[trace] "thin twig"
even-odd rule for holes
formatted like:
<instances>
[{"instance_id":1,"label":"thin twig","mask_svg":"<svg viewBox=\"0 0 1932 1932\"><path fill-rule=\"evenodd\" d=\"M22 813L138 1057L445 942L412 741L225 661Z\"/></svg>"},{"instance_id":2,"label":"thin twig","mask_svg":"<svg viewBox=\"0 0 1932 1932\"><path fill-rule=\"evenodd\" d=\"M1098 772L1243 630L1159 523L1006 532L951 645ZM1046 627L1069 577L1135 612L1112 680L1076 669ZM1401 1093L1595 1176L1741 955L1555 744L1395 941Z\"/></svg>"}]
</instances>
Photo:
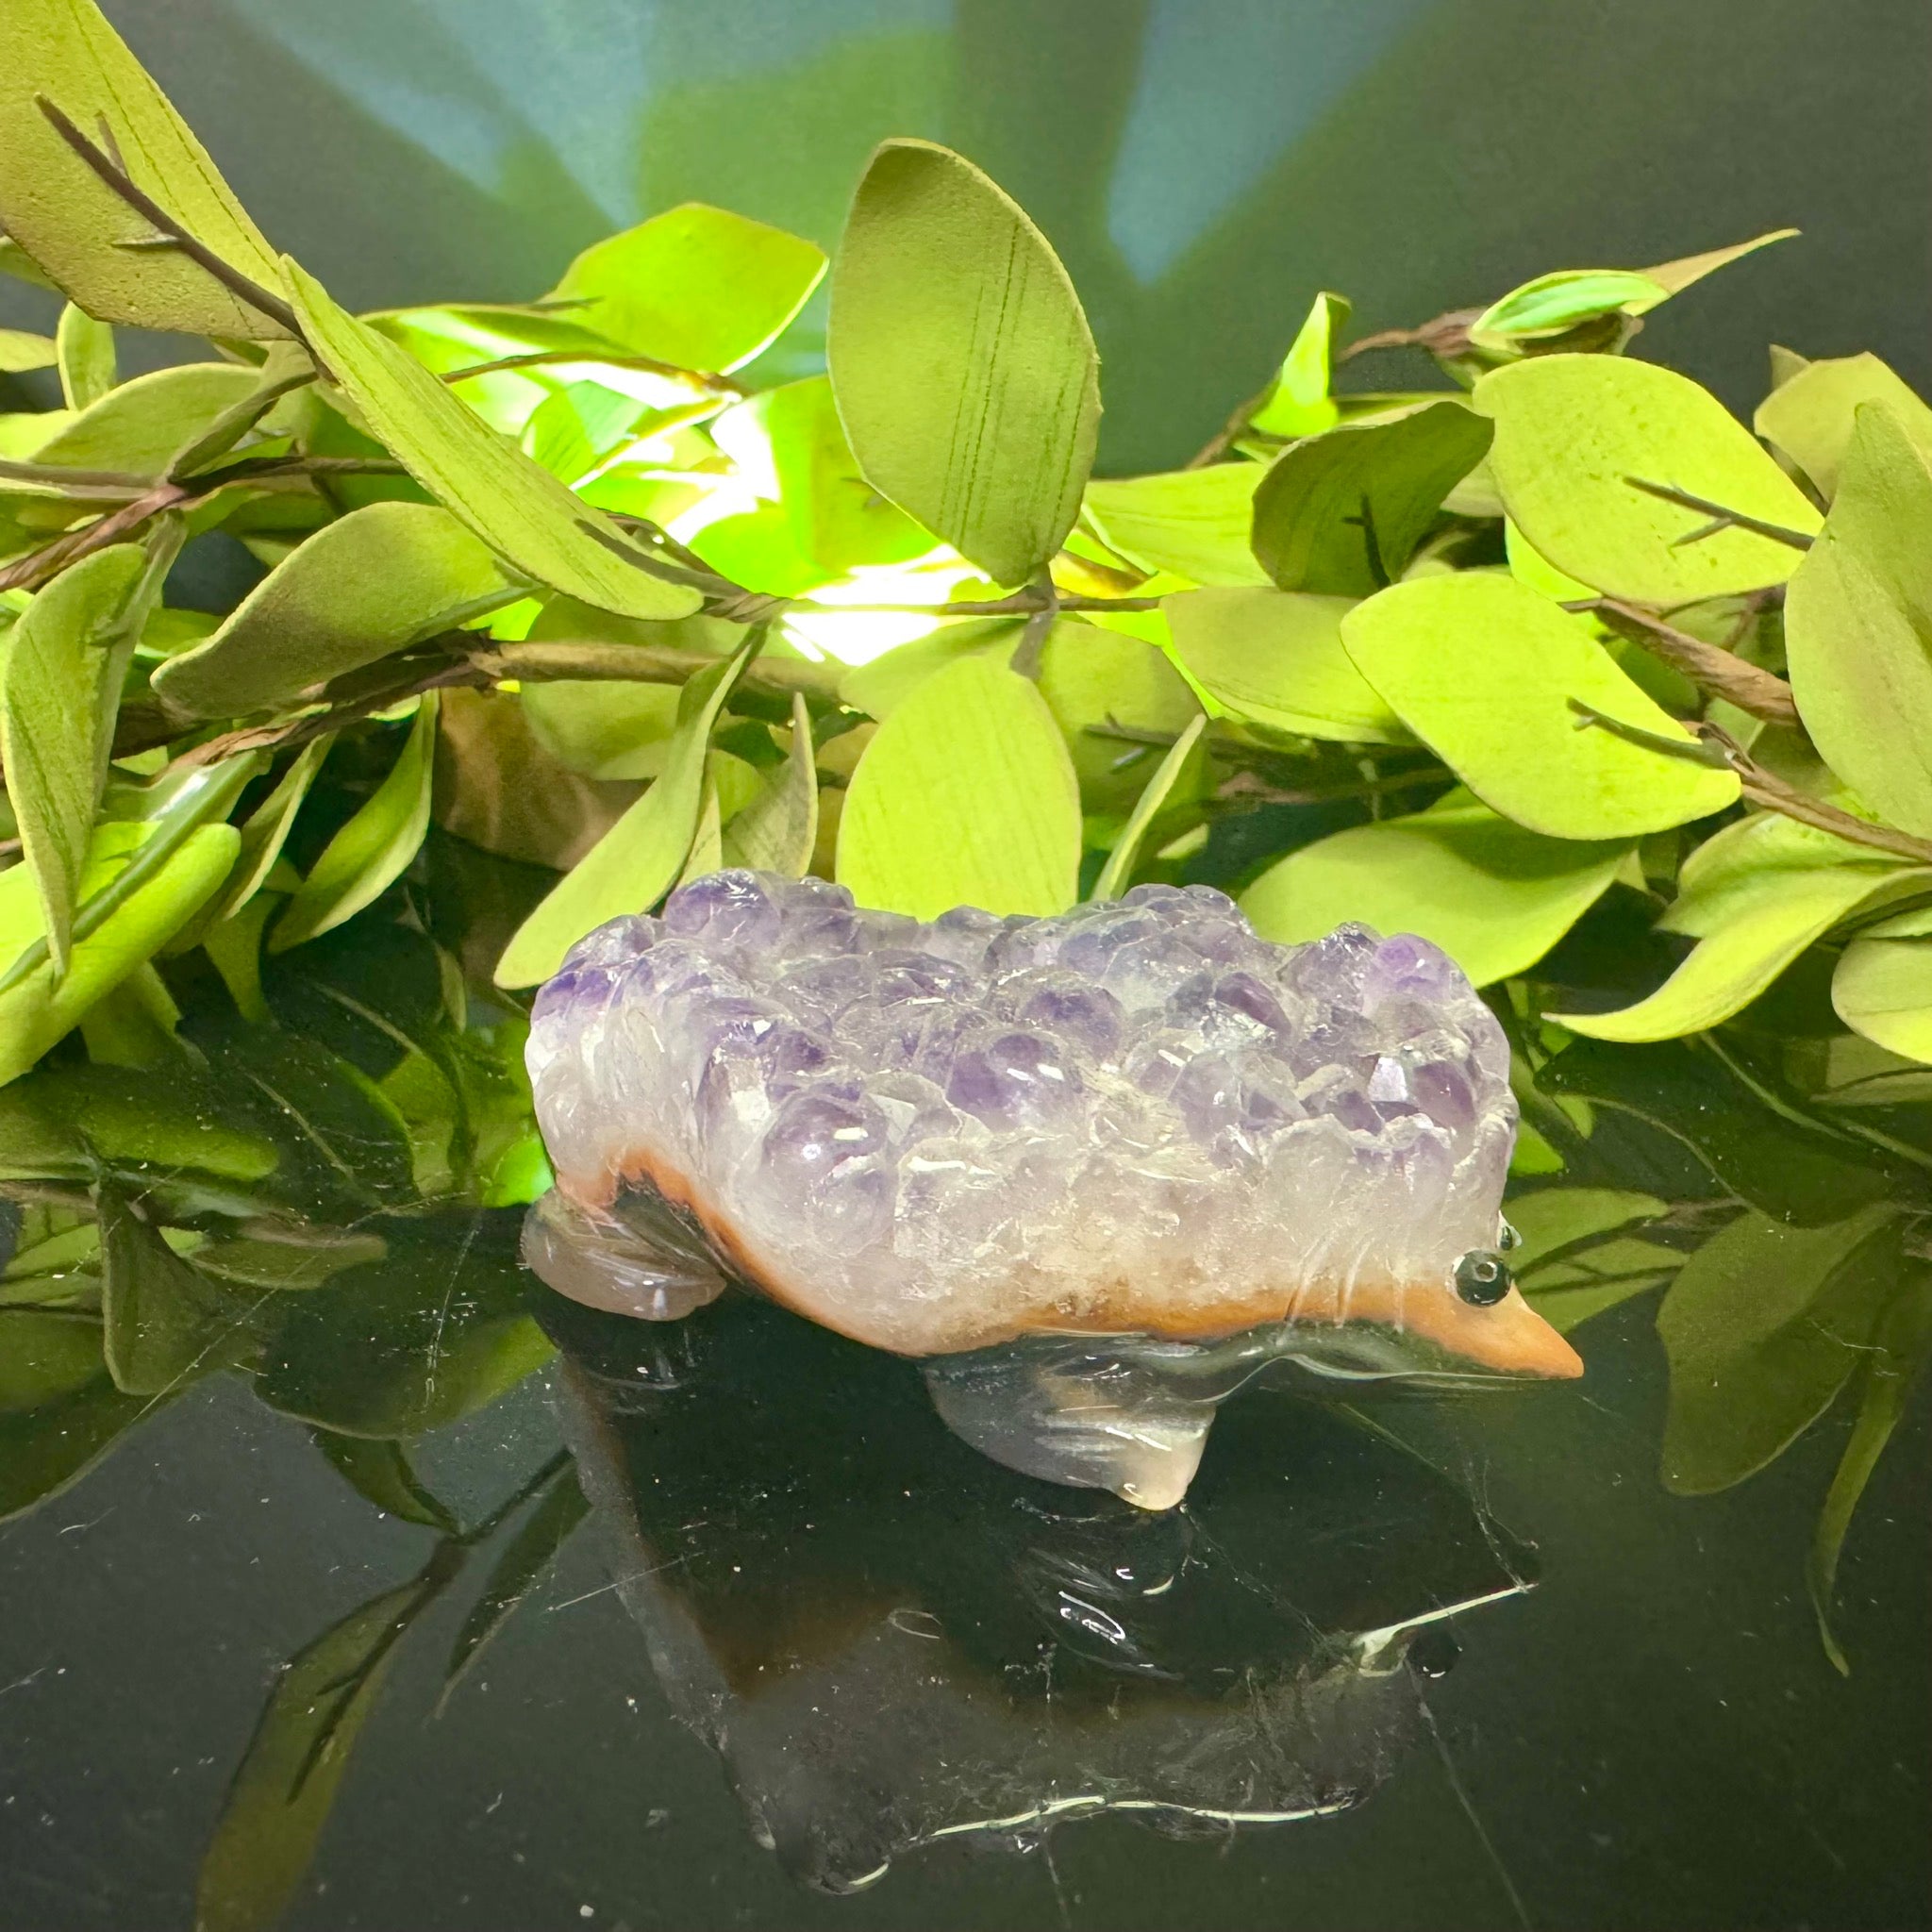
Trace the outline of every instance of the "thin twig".
<instances>
[{"instance_id":1,"label":"thin twig","mask_svg":"<svg viewBox=\"0 0 1932 1932\"><path fill-rule=\"evenodd\" d=\"M646 356L627 354L602 354L588 346L581 348L560 348L515 354L441 373L441 379L447 385L489 375L558 363L593 363L653 374L718 394L741 398L753 393L745 385L721 373L693 371Z\"/></svg>"},{"instance_id":2,"label":"thin twig","mask_svg":"<svg viewBox=\"0 0 1932 1932\"><path fill-rule=\"evenodd\" d=\"M1814 540L1811 535L1748 515L1715 501L1672 486L1653 482L1628 475L1623 479L1627 485L1656 498L1687 508L1701 511L1711 519L1710 523L1674 540L1673 547L1702 541L1731 526L1746 530L1802 552L1810 549Z\"/></svg>"},{"instance_id":3,"label":"thin twig","mask_svg":"<svg viewBox=\"0 0 1932 1932\"><path fill-rule=\"evenodd\" d=\"M275 322L297 341L304 340L299 319L287 302L257 283L194 237L136 183L112 155L96 146L52 100L43 94L36 94L36 105L62 140L112 192L152 224L157 233L140 245L168 245L190 258L245 304Z\"/></svg>"},{"instance_id":4,"label":"thin twig","mask_svg":"<svg viewBox=\"0 0 1932 1932\"><path fill-rule=\"evenodd\" d=\"M1782 726L1800 726L1800 718L1789 683L1724 649L1676 628L1653 612L1611 597L1596 597L1566 603L1566 609L1595 613L1617 634L1632 641L1685 676L1706 692L1719 696L1749 714Z\"/></svg>"},{"instance_id":5,"label":"thin twig","mask_svg":"<svg viewBox=\"0 0 1932 1932\"><path fill-rule=\"evenodd\" d=\"M35 589L79 558L109 545L145 521L170 508L193 507L202 501L178 484L165 483L113 511L63 535L0 571L0 590Z\"/></svg>"}]
</instances>

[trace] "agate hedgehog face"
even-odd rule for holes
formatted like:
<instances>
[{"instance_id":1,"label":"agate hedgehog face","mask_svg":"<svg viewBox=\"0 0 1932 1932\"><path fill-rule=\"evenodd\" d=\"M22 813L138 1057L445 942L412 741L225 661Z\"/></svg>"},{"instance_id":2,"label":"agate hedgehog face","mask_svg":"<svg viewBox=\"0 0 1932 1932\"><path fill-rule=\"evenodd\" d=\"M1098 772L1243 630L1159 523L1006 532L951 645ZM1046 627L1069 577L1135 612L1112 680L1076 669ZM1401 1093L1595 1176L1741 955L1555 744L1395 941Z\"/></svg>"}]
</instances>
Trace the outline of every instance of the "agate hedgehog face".
<instances>
[{"instance_id":1,"label":"agate hedgehog face","mask_svg":"<svg viewBox=\"0 0 1932 1932\"><path fill-rule=\"evenodd\" d=\"M1229 898L1204 887L1140 886L1124 898L1040 919L958 909L929 923L858 908L841 887L730 870L681 887L658 916L619 919L586 938L538 998L528 1053L537 1108L558 1185L533 1214L526 1252L547 1280L580 1299L642 1315L676 1316L721 1291L727 1274L832 1329L905 1356L948 1356L1041 1336L1134 1337L1199 1344L1263 1330L1366 1365L1400 1359L1505 1374L1575 1375L1581 1362L1514 1289L1499 1258L1501 1196L1516 1122L1504 1034L1459 970L1427 941L1349 926L1298 948L1260 941Z\"/></svg>"}]
</instances>

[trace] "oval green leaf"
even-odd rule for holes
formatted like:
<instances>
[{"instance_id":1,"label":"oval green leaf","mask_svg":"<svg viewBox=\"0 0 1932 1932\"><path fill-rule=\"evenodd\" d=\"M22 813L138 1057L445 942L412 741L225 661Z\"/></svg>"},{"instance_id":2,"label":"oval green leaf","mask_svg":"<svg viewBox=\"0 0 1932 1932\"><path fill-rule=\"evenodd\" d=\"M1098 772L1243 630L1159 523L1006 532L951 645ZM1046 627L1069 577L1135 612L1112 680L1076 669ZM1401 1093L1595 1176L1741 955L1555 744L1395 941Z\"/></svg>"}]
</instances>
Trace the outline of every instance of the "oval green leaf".
<instances>
[{"instance_id":1,"label":"oval green leaf","mask_svg":"<svg viewBox=\"0 0 1932 1932\"><path fill-rule=\"evenodd\" d=\"M866 748L852 776L840 823L836 872L860 903L928 919L962 904L999 913L1048 914L1067 909L1076 897L1082 826L1076 780L1061 733L1038 689L1028 679L984 658L969 656L926 679L896 708Z\"/></svg>"},{"instance_id":2,"label":"oval green leaf","mask_svg":"<svg viewBox=\"0 0 1932 1932\"><path fill-rule=\"evenodd\" d=\"M641 555L613 524L488 425L408 352L336 305L318 282L288 260L287 283L308 340L375 433L422 486L525 575L617 615L652 619L682 617L700 607L698 592L653 575Z\"/></svg>"},{"instance_id":3,"label":"oval green leaf","mask_svg":"<svg viewBox=\"0 0 1932 1932\"><path fill-rule=\"evenodd\" d=\"M34 459L40 464L158 478L167 474L178 453L201 438L215 420L258 390L258 374L252 369L224 363L192 363L132 378L92 403L39 449Z\"/></svg>"},{"instance_id":4,"label":"oval green leaf","mask_svg":"<svg viewBox=\"0 0 1932 1932\"><path fill-rule=\"evenodd\" d=\"M1803 471L1827 502L1836 495L1840 470L1849 452L1859 406L1872 402L1880 403L1894 416L1922 455L1932 458L1932 410L1881 358L1868 353L1810 362L1772 391L1754 415L1754 428Z\"/></svg>"},{"instance_id":5,"label":"oval green leaf","mask_svg":"<svg viewBox=\"0 0 1932 1932\"><path fill-rule=\"evenodd\" d=\"M1615 355L1537 356L1492 372L1477 384L1472 403L1496 424L1490 465L1508 514L1536 550L1555 568L1607 594L1666 607L1779 584L1790 576L1801 553L1783 541L1737 526L1696 537L1711 516L1637 489L1631 479L1692 494L1804 537L1819 527L1818 511L1741 425L1708 391L1672 371Z\"/></svg>"},{"instance_id":6,"label":"oval green leaf","mask_svg":"<svg viewBox=\"0 0 1932 1932\"><path fill-rule=\"evenodd\" d=\"M70 302L63 309L58 325L57 341L59 378L66 408L78 411L85 410L108 393L118 381L117 353L113 332L109 325L96 320Z\"/></svg>"},{"instance_id":7,"label":"oval green leaf","mask_svg":"<svg viewBox=\"0 0 1932 1932\"><path fill-rule=\"evenodd\" d=\"M1071 280L1038 227L987 175L949 149L919 141L891 141L876 150L857 192L833 269L828 356L839 409L860 468L874 486L1003 585L1027 582L1055 555L1076 515L1092 459L1100 410L1097 353Z\"/></svg>"},{"instance_id":8,"label":"oval green leaf","mask_svg":"<svg viewBox=\"0 0 1932 1932\"><path fill-rule=\"evenodd\" d=\"M1244 461L1214 464L1196 469L1088 483L1085 506L1100 537L1116 554L1148 573L1168 573L1205 587L1266 585L1269 577L1255 557L1251 541L1255 491L1267 472L1261 464Z\"/></svg>"},{"instance_id":9,"label":"oval green leaf","mask_svg":"<svg viewBox=\"0 0 1932 1932\"><path fill-rule=\"evenodd\" d=\"M1524 829L1466 797L1417 815L1350 828L1293 852L1262 874L1241 897L1241 905L1261 936L1285 944L1319 938L1344 922L1360 922L1380 931L1414 933L1443 948L1478 987L1524 971L1543 956L1611 885L1629 847L1623 841L1587 842L1551 839Z\"/></svg>"},{"instance_id":10,"label":"oval green leaf","mask_svg":"<svg viewBox=\"0 0 1932 1932\"><path fill-rule=\"evenodd\" d=\"M1831 989L1833 1008L1847 1026L1873 1042L1907 1058L1932 1064L1932 941L1918 938L1890 939L1860 937L1847 946L1834 973Z\"/></svg>"},{"instance_id":11,"label":"oval green leaf","mask_svg":"<svg viewBox=\"0 0 1932 1932\"><path fill-rule=\"evenodd\" d=\"M1527 828L1563 839L1627 839L1704 817L1736 801L1740 788L1735 774L1630 741L1599 725L1587 728L1575 704L1649 736L1690 747L1695 741L1630 680L1574 618L1525 585L1498 573L1464 572L1401 583L1357 606L1341 620L1341 639L1356 666L1413 734L1430 746L1488 806Z\"/></svg>"}]
</instances>

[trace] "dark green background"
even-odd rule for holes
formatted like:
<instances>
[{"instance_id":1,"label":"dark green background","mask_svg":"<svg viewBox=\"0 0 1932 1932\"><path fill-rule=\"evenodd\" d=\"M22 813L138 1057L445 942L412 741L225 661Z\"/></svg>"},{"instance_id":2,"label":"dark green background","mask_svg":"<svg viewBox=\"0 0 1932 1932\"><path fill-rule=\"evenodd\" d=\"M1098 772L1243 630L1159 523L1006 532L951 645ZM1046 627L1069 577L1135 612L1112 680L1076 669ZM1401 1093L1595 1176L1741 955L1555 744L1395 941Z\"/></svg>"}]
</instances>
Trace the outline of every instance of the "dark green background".
<instances>
[{"instance_id":1,"label":"dark green background","mask_svg":"<svg viewBox=\"0 0 1932 1932\"><path fill-rule=\"evenodd\" d=\"M1654 321L1640 351L1680 364L1746 408L1761 391L1767 341L1823 356L1873 347L1923 387L1932 375L1925 183L1932 178L1932 69L1921 0L108 0L107 10L199 130L265 230L358 307L444 296L517 297L542 290L573 252L605 231L689 196L710 199L832 242L863 156L879 137L909 131L952 142L989 169L1041 222L1074 274L1106 357L1107 467L1151 467L1183 458L1263 375L1318 287L1349 292L1364 328L1417 321L1557 266L1641 265L1791 223L1805 238L1739 267ZM1419 373L1382 358L1377 385Z\"/></svg>"}]
</instances>

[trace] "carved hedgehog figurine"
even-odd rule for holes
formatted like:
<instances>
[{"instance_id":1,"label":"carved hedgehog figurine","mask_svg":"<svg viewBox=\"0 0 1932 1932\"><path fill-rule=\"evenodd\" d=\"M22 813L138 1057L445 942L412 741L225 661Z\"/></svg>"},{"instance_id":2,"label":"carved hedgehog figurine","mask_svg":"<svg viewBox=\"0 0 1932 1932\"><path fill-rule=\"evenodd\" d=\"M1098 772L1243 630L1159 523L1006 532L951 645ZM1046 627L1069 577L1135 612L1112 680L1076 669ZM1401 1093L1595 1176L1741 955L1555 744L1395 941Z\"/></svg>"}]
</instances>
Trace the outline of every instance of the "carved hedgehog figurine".
<instances>
[{"instance_id":1,"label":"carved hedgehog figurine","mask_svg":"<svg viewBox=\"0 0 1932 1932\"><path fill-rule=\"evenodd\" d=\"M1427 941L1349 926L1299 948L1261 941L1227 897L1205 887L1140 886L1123 899L1039 919L958 908L930 923L857 908L840 886L729 870L681 887L658 916L617 919L583 940L537 998L527 1060L558 1186L530 1210L525 1254L551 1287L591 1305L661 1321L685 1315L737 1279L831 1329L924 1362L941 1413L970 1441L1016 1468L1165 1508L1185 1494L1218 1399L1272 1361L1329 1377L1474 1380L1580 1374L1580 1359L1511 1284L1500 1203L1516 1121L1502 1029L1453 962Z\"/></svg>"}]
</instances>

